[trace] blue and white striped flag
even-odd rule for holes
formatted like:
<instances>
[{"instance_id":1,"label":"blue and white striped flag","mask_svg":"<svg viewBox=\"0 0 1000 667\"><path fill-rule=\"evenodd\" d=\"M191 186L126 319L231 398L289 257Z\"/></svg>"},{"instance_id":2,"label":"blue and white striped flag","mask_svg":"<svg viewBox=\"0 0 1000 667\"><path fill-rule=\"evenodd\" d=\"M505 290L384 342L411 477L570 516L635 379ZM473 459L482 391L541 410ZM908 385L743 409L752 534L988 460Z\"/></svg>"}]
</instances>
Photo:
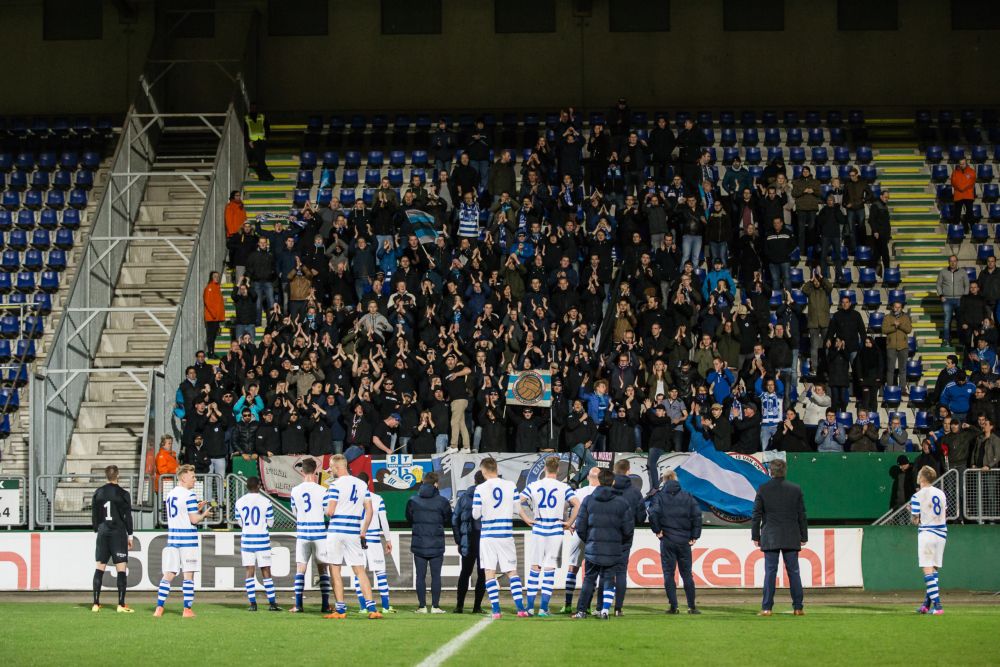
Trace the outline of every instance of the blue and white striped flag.
<instances>
[{"instance_id":1,"label":"blue and white striped flag","mask_svg":"<svg viewBox=\"0 0 1000 667\"><path fill-rule=\"evenodd\" d=\"M433 243L436 239L437 233L434 227L435 221L434 217L427 213L418 209L410 209L406 211L406 215L413 228L415 234L421 244L428 243Z\"/></svg>"},{"instance_id":2,"label":"blue and white striped flag","mask_svg":"<svg viewBox=\"0 0 1000 667\"><path fill-rule=\"evenodd\" d=\"M716 450L712 442L704 441L697 449L693 449L686 461L675 469L681 487L695 497L707 509L711 508L734 517L749 518L752 514L754 502L758 488L771 478L750 463L731 457L724 452Z\"/></svg>"}]
</instances>

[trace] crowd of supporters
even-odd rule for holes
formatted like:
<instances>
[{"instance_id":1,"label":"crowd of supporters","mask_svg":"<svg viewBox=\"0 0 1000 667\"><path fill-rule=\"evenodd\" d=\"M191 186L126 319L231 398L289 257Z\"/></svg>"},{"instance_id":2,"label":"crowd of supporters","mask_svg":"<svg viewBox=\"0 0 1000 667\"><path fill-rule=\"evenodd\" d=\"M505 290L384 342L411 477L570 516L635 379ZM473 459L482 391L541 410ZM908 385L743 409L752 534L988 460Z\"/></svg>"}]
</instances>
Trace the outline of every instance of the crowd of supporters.
<instances>
[{"instance_id":1,"label":"crowd of supporters","mask_svg":"<svg viewBox=\"0 0 1000 667\"><path fill-rule=\"evenodd\" d=\"M451 448L496 452L577 451L650 452L650 457L687 448L683 421L697 410L717 447L729 451L923 451L927 462L941 471L953 424L970 438L948 457L953 465L1000 467L1000 440L982 422L995 420L997 395L995 315L1000 279L992 262L971 289L946 279L942 300L970 356L952 359L929 393L930 420L921 434L909 432L899 419L878 420L878 394L883 385L906 385L905 368L913 324L902 303L894 303L879 331L871 332L850 298L838 299L828 270L842 268L842 249L869 245L879 272L889 267L891 232L887 190L876 193L854 168L845 182L820 183L805 166L796 179L779 157L755 177L737 159L727 166L713 164L691 119L676 132L661 118L648 133L630 129L631 112L622 99L605 119L586 128L571 108L562 112L552 140L540 134L526 155L496 147L481 122L462 137L443 122L428 138L435 176L425 183L417 174L399 191L384 180L368 205L361 199L344 209L336 196L328 206L307 205L276 221L248 220L236 191L225 212L233 289L223 294L221 273L213 273L204 291L207 350L213 355L220 327L229 324L233 341L215 366L201 352L177 392L185 456L204 471L233 456L339 452L353 447L378 457L397 450L424 456ZM503 404L508 373L539 368L552 371L552 408L526 409ZM803 289L792 289L791 272L804 270ZM838 415L853 407L849 422ZM430 218L433 234L420 227Z\"/></svg>"}]
</instances>

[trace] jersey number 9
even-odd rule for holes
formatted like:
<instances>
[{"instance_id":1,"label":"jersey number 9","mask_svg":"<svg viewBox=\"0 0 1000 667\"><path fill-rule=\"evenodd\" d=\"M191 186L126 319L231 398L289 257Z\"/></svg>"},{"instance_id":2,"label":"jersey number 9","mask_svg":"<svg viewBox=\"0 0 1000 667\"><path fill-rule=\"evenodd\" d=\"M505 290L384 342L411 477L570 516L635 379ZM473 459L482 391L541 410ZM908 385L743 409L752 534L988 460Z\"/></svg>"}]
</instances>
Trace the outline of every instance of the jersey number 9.
<instances>
[{"instance_id":1,"label":"jersey number 9","mask_svg":"<svg viewBox=\"0 0 1000 667\"><path fill-rule=\"evenodd\" d=\"M495 501L493 508L498 508L501 504L503 500L503 492L501 488L495 487L493 490L492 494Z\"/></svg>"}]
</instances>

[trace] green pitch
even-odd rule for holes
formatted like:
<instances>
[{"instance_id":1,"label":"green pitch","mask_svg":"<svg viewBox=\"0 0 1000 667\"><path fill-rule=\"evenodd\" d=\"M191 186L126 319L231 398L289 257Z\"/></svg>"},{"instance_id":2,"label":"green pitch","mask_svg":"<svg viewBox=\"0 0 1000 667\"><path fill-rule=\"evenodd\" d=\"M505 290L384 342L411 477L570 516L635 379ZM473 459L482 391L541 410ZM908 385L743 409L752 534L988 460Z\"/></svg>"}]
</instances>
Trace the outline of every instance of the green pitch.
<instances>
[{"instance_id":1,"label":"green pitch","mask_svg":"<svg viewBox=\"0 0 1000 667\"><path fill-rule=\"evenodd\" d=\"M626 607L626 617L606 621L560 617L519 619L508 613L501 621L483 621L479 615L416 616L409 607L381 621L370 621L353 615L345 620L324 620L316 610L300 615L262 611L252 615L236 604L196 604L197 619L181 619L180 604L168 604L166 617L153 619L151 605L137 601L135 615L115 614L113 604L95 615L86 605L51 603L4 602L0 607L0 625L3 629L2 654L7 665L169 665L326 664L395 666L417 665L466 631L480 630L444 662L447 666L505 664L541 665L704 664L765 665L867 664L876 665L910 664L995 665L1000 654L1000 605L952 605L942 617L917 616L911 607L899 605L812 605L804 617L793 617L780 606L772 618L758 618L754 607L705 606L701 616L665 616L660 607Z\"/></svg>"}]
</instances>

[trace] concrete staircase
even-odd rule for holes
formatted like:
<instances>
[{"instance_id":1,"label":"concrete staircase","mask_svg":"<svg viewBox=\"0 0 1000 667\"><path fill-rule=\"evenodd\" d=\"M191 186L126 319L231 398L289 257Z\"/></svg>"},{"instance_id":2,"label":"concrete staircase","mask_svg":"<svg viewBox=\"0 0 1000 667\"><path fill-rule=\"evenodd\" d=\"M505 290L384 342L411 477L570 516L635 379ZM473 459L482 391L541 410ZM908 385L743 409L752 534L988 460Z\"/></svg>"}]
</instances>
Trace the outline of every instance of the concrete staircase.
<instances>
[{"instance_id":1,"label":"concrete staircase","mask_svg":"<svg viewBox=\"0 0 1000 667\"><path fill-rule=\"evenodd\" d=\"M74 234L74 246L67 256L67 267L60 277L60 288L52 297L52 313L46 317L44 333L41 339L36 341L36 360L29 365L29 375L45 360L58 324L62 317L64 306L79 269L85 247L91 231L96 211L108 183L111 160L108 156L94 175L94 186L88 195L88 207L82 212L80 228ZM30 405L27 387L20 390L20 409L11 415L11 435L0 444L2 455L0 462L0 473L7 475L28 475L28 439L30 428Z\"/></svg>"},{"instance_id":2,"label":"concrete staircase","mask_svg":"<svg viewBox=\"0 0 1000 667\"><path fill-rule=\"evenodd\" d=\"M112 308L150 308L153 312L113 312L109 314L93 365L100 369L152 369L161 365L181 300L190 257L206 198L183 177L172 172L204 172L191 178L204 193L209 187L211 161L201 156L214 154L215 136L207 133L192 136L160 146L153 170L164 174L149 179L111 303ZM136 474L141 466L138 458L144 433L148 391L135 381L147 382L149 375L110 372L91 375L71 441L65 467L66 474L97 474L108 464L118 465L123 474ZM142 237L190 237L172 242L176 250L163 241L138 240ZM185 160L184 155L200 155L197 159Z\"/></svg>"}]
</instances>

